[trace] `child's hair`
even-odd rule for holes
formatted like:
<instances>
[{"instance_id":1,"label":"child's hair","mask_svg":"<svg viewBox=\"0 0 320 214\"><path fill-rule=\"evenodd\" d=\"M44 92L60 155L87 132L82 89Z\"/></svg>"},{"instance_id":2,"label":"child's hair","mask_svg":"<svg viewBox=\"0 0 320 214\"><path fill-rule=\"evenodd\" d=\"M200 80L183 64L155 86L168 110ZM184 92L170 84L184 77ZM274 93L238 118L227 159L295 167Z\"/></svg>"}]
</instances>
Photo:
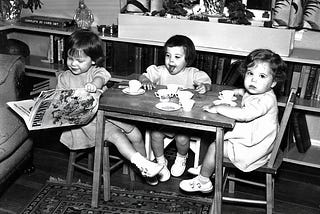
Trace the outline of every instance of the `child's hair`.
<instances>
[{"instance_id":1,"label":"child's hair","mask_svg":"<svg viewBox=\"0 0 320 214\"><path fill-rule=\"evenodd\" d=\"M286 64L279 55L268 49L256 49L249 54L241 64L239 68L240 73L244 76L248 68L252 67L256 65L256 63L263 62L268 62L272 71L273 78L275 82L279 82L285 80L286 78Z\"/></svg>"},{"instance_id":2,"label":"child's hair","mask_svg":"<svg viewBox=\"0 0 320 214\"><path fill-rule=\"evenodd\" d=\"M101 67L103 66L104 57L104 53L103 49L102 42L98 35L91 31L86 29L81 29L72 33L69 38L68 43L68 47L70 48L68 51L68 56L74 57L77 58L81 58L83 53L84 53L91 58L91 60L95 62L96 66Z\"/></svg>"},{"instance_id":3,"label":"child's hair","mask_svg":"<svg viewBox=\"0 0 320 214\"><path fill-rule=\"evenodd\" d=\"M196 57L196 52L194 44L191 39L183 35L175 35L173 36L167 40L164 46L164 51L166 52L168 47L182 46L184 49L186 57L185 58L188 66L192 65L192 64Z\"/></svg>"}]
</instances>

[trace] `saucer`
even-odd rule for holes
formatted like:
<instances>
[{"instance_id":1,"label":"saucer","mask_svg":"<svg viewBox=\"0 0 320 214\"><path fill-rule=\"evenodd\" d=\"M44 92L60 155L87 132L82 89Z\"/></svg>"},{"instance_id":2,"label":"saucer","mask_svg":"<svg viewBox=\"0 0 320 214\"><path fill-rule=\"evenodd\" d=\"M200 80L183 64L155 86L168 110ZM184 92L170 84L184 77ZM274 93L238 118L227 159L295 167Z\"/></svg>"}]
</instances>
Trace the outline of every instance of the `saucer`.
<instances>
[{"instance_id":1,"label":"saucer","mask_svg":"<svg viewBox=\"0 0 320 214\"><path fill-rule=\"evenodd\" d=\"M161 102L157 104L156 103L155 107L161 110L166 111L173 111L177 110L181 108L181 105L177 104L178 103L166 102Z\"/></svg>"},{"instance_id":2,"label":"saucer","mask_svg":"<svg viewBox=\"0 0 320 214\"><path fill-rule=\"evenodd\" d=\"M213 104L216 105L220 105L224 104L229 105L234 107L238 104L237 103L232 101L226 100L217 100L213 101Z\"/></svg>"},{"instance_id":3,"label":"saucer","mask_svg":"<svg viewBox=\"0 0 320 214\"><path fill-rule=\"evenodd\" d=\"M126 88L125 88L121 91L124 93L130 95L140 95L145 93L145 90L141 88L136 92L132 93L132 91L131 93L128 87Z\"/></svg>"},{"instance_id":4,"label":"saucer","mask_svg":"<svg viewBox=\"0 0 320 214\"><path fill-rule=\"evenodd\" d=\"M237 100L237 97L233 96L231 100L233 101ZM223 100L223 97L220 95L217 97L221 100Z\"/></svg>"}]
</instances>

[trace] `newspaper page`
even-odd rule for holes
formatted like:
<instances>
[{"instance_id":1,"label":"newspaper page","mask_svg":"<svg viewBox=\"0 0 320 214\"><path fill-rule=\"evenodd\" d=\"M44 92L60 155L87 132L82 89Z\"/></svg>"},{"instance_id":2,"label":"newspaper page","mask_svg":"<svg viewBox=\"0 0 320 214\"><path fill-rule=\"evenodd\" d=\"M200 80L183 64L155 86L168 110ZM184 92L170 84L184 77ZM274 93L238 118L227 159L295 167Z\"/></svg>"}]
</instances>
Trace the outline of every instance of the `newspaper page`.
<instances>
[{"instance_id":1,"label":"newspaper page","mask_svg":"<svg viewBox=\"0 0 320 214\"><path fill-rule=\"evenodd\" d=\"M83 87L78 89L60 89L58 90L54 89L46 91L42 91L36 100L27 100L8 102L7 104L18 114L23 118L29 130L35 130L59 127L79 125L87 124L95 115L98 109L98 105L101 91L94 93L89 93Z\"/></svg>"}]
</instances>

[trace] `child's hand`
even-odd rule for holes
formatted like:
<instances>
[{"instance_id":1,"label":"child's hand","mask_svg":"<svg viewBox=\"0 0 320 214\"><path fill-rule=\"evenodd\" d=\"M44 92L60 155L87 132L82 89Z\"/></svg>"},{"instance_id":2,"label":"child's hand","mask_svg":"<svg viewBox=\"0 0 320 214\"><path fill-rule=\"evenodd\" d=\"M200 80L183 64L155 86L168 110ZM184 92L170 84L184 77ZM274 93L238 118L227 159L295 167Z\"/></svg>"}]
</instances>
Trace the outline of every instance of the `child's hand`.
<instances>
[{"instance_id":1,"label":"child's hand","mask_svg":"<svg viewBox=\"0 0 320 214\"><path fill-rule=\"evenodd\" d=\"M212 113L217 113L217 111L214 105L205 105L205 107L204 105L202 109L205 111Z\"/></svg>"},{"instance_id":2,"label":"child's hand","mask_svg":"<svg viewBox=\"0 0 320 214\"><path fill-rule=\"evenodd\" d=\"M195 91L199 93L199 94L203 94L206 93L206 88L204 84L200 83L197 83L199 84L196 84L195 89Z\"/></svg>"},{"instance_id":3,"label":"child's hand","mask_svg":"<svg viewBox=\"0 0 320 214\"><path fill-rule=\"evenodd\" d=\"M149 79L145 79L141 81L142 87L147 90L151 90L155 88L156 87L153 83L153 81L152 83Z\"/></svg>"},{"instance_id":4,"label":"child's hand","mask_svg":"<svg viewBox=\"0 0 320 214\"><path fill-rule=\"evenodd\" d=\"M87 83L85 86L86 91L91 92L89 93L93 93L97 91L97 89L96 85L95 85L92 83Z\"/></svg>"}]
</instances>

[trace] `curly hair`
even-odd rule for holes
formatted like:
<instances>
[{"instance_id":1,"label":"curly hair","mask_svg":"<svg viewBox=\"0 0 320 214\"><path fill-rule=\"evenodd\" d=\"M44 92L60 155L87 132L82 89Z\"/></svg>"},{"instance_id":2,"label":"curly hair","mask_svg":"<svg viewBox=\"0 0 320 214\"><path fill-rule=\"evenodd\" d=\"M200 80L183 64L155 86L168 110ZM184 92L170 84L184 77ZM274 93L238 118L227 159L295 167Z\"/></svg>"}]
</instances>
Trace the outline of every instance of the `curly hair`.
<instances>
[{"instance_id":1,"label":"curly hair","mask_svg":"<svg viewBox=\"0 0 320 214\"><path fill-rule=\"evenodd\" d=\"M275 82L280 82L285 80L286 78L286 68L287 68L286 64L279 55L268 49L257 49L248 54L246 57L242 62L239 67L239 71L243 77L247 71L247 69L256 65L256 63L265 62L269 63L272 72L273 78Z\"/></svg>"}]
</instances>

